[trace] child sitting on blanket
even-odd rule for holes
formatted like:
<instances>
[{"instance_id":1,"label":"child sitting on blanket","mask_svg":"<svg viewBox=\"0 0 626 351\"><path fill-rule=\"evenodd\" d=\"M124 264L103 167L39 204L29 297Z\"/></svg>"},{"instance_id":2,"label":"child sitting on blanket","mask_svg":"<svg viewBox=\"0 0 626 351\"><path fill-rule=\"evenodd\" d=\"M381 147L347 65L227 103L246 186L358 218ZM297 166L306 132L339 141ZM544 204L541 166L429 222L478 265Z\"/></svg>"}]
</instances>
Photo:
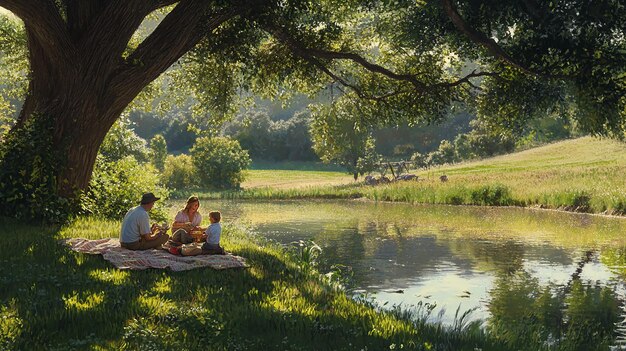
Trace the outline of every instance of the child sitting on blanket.
<instances>
[{"instance_id":1,"label":"child sitting on blanket","mask_svg":"<svg viewBox=\"0 0 626 351\"><path fill-rule=\"evenodd\" d=\"M221 228L221 213L218 211L213 211L209 213L210 226L206 229L205 234L207 237L205 242L202 247L203 252L210 254L225 254L224 249L220 246Z\"/></svg>"},{"instance_id":2,"label":"child sitting on blanket","mask_svg":"<svg viewBox=\"0 0 626 351\"><path fill-rule=\"evenodd\" d=\"M170 253L185 256L192 256L202 254L215 254L224 255L225 253L224 249L220 246L221 230L221 213L218 211L211 211L209 214L210 226L205 230L206 241L200 249L194 245L184 245L181 247L177 247L173 246L169 248Z\"/></svg>"}]
</instances>

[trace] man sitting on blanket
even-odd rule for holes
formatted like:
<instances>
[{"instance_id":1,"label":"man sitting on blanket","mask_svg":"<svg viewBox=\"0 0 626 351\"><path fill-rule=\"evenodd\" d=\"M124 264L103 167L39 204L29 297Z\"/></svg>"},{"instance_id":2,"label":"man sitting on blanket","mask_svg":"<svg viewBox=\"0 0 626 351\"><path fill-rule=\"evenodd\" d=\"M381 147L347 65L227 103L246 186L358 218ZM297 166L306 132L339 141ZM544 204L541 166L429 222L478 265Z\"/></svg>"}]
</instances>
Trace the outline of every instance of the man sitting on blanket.
<instances>
[{"instance_id":1,"label":"man sitting on blanket","mask_svg":"<svg viewBox=\"0 0 626 351\"><path fill-rule=\"evenodd\" d=\"M169 235L159 232L159 228L156 224L150 225L150 220L148 212L153 208L155 201L160 199L152 193L145 193L142 197L140 205L133 208L128 211L123 220L120 237L120 243L122 247L133 250L161 249L162 245L169 239Z\"/></svg>"}]
</instances>

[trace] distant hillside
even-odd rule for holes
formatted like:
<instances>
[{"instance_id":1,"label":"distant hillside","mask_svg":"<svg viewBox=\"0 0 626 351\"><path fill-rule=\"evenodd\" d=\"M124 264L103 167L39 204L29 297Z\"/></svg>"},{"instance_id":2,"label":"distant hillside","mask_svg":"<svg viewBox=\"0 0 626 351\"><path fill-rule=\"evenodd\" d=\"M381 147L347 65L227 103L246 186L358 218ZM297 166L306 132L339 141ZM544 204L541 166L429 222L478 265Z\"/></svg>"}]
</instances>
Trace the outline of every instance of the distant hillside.
<instances>
[{"instance_id":1,"label":"distant hillside","mask_svg":"<svg viewBox=\"0 0 626 351\"><path fill-rule=\"evenodd\" d=\"M583 137L554 143L523 151L495 157L473 162L469 162L441 168L450 174L497 173L504 173L539 170L544 171L551 169L558 170L578 170L582 167L600 168L605 167L626 167L626 143L608 139L600 139L589 137Z\"/></svg>"},{"instance_id":2,"label":"distant hillside","mask_svg":"<svg viewBox=\"0 0 626 351\"><path fill-rule=\"evenodd\" d=\"M504 205L525 206L558 209L570 211L626 215L626 144L611 140L602 140L586 137L556 143L512 154L467 163L416 171L419 177L417 181L398 181L388 184L366 185L362 182L353 182L344 174L337 172L291 171L272 170L250 171L250 180L244 186L247 190L236 194L228 193L230 197L277 199L299 198L362 198L378 201L391 201L428 204L479 205L500 206ZM448 180L444 182L440 181L440 175L446 175Z\"/></svg>"},{"instance_id":3,"label":"distant hillside","mask_svg":"<svg viewBox=\"0 0 626 351\"><path fill-rule=\"evenodd\" d=\"M510 191L510 197L516 204L528 206L535 205L552 208L561 208L586 212L626 214L626 182L624 178L626 171L626 144L613 140L586 137L555 143L520 152L467 163L441 167L417 173L426 180L420 184L433 187L434 192L449 192L455 187L464 189L486 187L500 185ZM449 182L440 183L438 177L443 174L447 175ZM436 202L446 203L446 199L440 199Z\"/></svg>"}]
</instances>

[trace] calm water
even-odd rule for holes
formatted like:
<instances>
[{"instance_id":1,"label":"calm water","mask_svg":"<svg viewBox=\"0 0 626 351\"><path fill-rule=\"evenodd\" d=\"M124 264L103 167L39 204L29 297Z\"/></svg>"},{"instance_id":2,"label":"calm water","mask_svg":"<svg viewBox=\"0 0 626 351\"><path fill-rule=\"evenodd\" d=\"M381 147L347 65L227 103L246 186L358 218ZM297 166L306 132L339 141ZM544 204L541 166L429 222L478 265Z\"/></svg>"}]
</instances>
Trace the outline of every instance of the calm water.
<instances>
[{"instance_id":1,"label":"calm water","mask_svg":"<svg viewBox=\"0 0 626 351\"><path fill-rule=\"evenodd\" d=\"M436 304L432 319L452 324L457 307L462 312L473 308L471 319L493 323L524 318L530 309L545 309L543 315L555 315L562 320L571 321L581 316L609 324L621 334L621 323L626 315L623 308L626 268L626 220L585 215L509 208L492 208L445 206L428 206L350 201L291 201L251 202L213 201L203 206L222 210L225 223L237 223L247 225L260 234L286 244L294 241L311 239L323 248L323 269L334 263L352 267L354 277L350 291L371 294L379 304L411 306L419 302Z\"/></svg>"}]
</instances>

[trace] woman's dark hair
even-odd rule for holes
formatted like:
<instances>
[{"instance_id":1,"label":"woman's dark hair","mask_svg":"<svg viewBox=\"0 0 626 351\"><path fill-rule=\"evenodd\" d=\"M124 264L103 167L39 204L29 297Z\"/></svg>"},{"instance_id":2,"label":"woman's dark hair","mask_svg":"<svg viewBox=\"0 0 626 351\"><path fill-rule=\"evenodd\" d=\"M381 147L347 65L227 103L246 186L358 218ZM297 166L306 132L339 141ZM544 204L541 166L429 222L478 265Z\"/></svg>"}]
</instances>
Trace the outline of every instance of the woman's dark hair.
<instances>
[{"instance_id":1,"label":"woman's dark hair","mask_svg":"<svg viewBox=\"0 0 626 351\"><path fill-rule=\"evenodd\" d=\"M198 202L198 205L200 205L199 200L200 199L196 196L190 196L187 201L185 207L181 210L184 212L188 214L189 209L193 203Z\"/></svg>"}]
</instances>

